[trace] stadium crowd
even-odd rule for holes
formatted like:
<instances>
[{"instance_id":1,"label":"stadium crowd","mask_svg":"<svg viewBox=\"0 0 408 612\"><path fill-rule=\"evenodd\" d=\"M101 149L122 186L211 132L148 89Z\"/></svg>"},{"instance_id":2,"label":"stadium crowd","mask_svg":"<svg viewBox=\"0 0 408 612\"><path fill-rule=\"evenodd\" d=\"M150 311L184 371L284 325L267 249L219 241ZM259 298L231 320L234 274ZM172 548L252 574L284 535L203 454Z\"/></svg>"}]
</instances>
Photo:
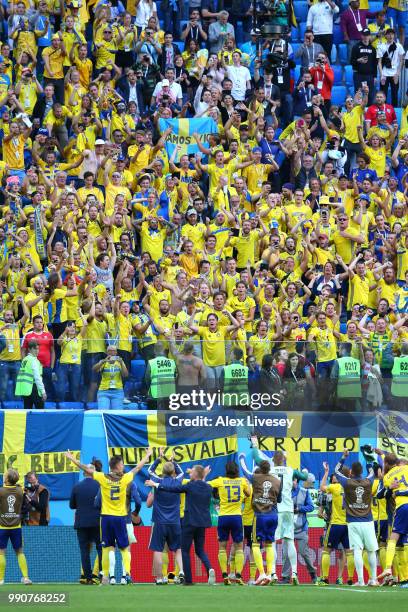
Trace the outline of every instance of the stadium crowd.
<instances>
[{"instance_id":1,"label":"stadium crowd","mask_svg":"<svg viewBox=\"0 0 408 612\"><path fill-rule=\"evenodd\" d=\"M159 403L173 392L194 388L219 389L260 390L280 394L282 408L294 408L307 397L311 408L345 407L368 410L385 405L404 408L408 367L408 217L407 202L408 140L407 109L399 107L404 99L406 7L396 0L375 9L365 0L352 0L348 6L333 1L277 3L271 8L245 1L130 0L125 7L120 0L105 2L26 0L2 5L0 76L1 147L0 240L1 307L0 340L0 399L4 405L30 393L35 383L31 360L15 388L22 358L36 349L43 373L38 402L87 402L89 407L116 408L131 401ZM216 130L205 138L195 131L190 138L198 152L190 155L175 127L161 128L160 119L212 119ZM294 11L303 15L287 36L261 33L262 22L291 26ZM341 48L351 64L341 67ZM254 13L265 15L254 27Z\"/></svg>"}]
</instances>

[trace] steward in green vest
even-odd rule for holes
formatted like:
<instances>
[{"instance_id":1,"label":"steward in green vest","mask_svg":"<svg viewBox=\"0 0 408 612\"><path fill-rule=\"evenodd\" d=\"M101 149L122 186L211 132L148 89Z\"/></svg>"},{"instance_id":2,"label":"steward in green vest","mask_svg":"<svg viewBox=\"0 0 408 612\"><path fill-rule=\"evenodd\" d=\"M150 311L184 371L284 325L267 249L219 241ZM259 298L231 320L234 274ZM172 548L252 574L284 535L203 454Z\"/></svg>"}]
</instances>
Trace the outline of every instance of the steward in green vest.
<instances>
[{"instance_id":1,"label":"steward in green vest","mask_svg":"<svg viewBox=\"0 0 408 612\"><path fill-rule=\"evenodd\" d=\"M36 340L29 340L27 348L28 352L22 361L16 380L15 395L24 398L24 409L30 409L34 406L37 408L43 408L46 395L44 384L42 378L43 367L37 357L39 350L39 346Z\"/></svg>"},{"instance_id":2,"label":"steward in green vest","mask_svg":"<svg viewBox=\"0 0 408 612\"><path fill-rule=\"evenodd\" d=\"M340 351L341 356L336 361L337 367L335 366L336 373L334 375L337 379L337 398L356 399L362 397L361 380L361 368L360 361L350 356L351 348L351 343L346 343L341 346Z\"/></svg>"},{"instance_id":3,"label":"steward in green vest","mask_svg":"<svg viewBox=\"0 0 408 612\"><path fill-rule=\"evenodd\" d=\"M232 350L232 363L228 365L224 366L222 375L223 379L223 406L226 407L242 408L244 409L248 408L249 404L248 371L248 367L242 364L243 354L243 350L237 347Z\"/></svg>"},{"instance_id":4,"label":"steward in green vest","mask_svg":"<svg viewBox=\"0 0 408 612\"><path fill-rule=\"evenodd\" d=\"M395 357L392 370L392 375L391 394L395 397L401 397L408 398L408 345L404 344L401 351L401 356Z\"/></svg>"},{"instance_id":5,"label":"steward in green vest","mask_svg":"<svg viewBox=\"0 0 408 612\"><path fill-rule=\"evenodd\" d=\"M160 342L155 345L156 357L148 361L145 378L149 389L149 397L157 402L157 407L163 408L168 406L168 397L176 392L176 381L177 369L175 361L165 356L163 346Z\"/></svg>"}]
</instances>

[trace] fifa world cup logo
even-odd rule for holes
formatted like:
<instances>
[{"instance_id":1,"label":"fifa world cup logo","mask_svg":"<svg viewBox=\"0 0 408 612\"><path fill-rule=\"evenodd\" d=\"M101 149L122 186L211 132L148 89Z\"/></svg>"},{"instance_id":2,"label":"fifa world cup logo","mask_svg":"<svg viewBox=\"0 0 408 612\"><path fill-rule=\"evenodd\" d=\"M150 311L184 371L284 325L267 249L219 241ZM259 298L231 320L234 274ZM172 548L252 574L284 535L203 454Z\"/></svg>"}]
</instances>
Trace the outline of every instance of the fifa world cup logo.
<instances>
[{"instance_id":1,"label":"fifa world cup logo","mask_svg":"<svg viewBox=\"0 0 408 612\"><path fill-rule=\"evenodd\" d=\"M360 505L363 502L364 488L360 486L361 487L357 487L355 491L356 497L356 503Z\"/></svg>"},{"instance_id":2,"label":"fifa world cup logo","mask_svg":"<svg viewBox=\"0 0 408 612\"><path fill-rule=\"evenodd\" d=\"M14 506L16 501L16 497L12 495L11 495L7 497L8 511L10 513L14 513Z\"/></svg>"},{"instance_id":3,"label":"fifa world cup logo","mask_svg":"<svg viewBox=\"0 0 408 612\"><path fill-rule=\"evenodd\" d=\"M268 481L265 481L263 484L263 496L264 498L268 498L269 496L269 490L271 489L272 485L272 483Z\"/></svg>"}]
</instances>

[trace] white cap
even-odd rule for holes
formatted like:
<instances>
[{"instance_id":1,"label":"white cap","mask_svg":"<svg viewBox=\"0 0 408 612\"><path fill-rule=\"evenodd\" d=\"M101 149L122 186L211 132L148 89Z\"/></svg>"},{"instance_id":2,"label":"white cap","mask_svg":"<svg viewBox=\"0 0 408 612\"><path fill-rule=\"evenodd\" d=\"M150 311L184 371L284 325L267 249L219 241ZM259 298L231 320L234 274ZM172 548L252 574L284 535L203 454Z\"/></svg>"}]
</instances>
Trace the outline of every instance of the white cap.
<instances>
[{"instance_id":1,"label":"white cap","mask_svg":"<svg viewBox=\"0 0 408 612\"><path fill-rule=\"evenodd\" d=\"M170 86L169 80L167 79L163 79L161 83L162 86Z\"/></svg>"},{"instance_id":2,"label":"white cap","mask_svg":"<svg viewBox=\"0 0 408 612\"><path fill-rule=\"evenodd\" d=\"M101 139L96 139L95 144L96 145L105 145L105 141Z\"/></svg>"}]
</instances>

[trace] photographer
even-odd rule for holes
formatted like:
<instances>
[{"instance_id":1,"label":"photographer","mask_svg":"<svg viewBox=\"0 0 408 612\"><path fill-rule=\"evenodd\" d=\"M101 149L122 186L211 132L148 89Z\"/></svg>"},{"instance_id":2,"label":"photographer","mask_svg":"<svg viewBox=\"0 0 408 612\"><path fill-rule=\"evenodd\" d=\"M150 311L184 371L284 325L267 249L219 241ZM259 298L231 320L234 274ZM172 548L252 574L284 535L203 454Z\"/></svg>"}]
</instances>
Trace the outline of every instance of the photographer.
<instances>
[{"instance_id":1,"label":"photographer","mask_svg":"<svg viewBox=\"0 0 408 612\"><path fill-rule=\"evenodd\" d=\"M101 380L97 394L98 410L118 410L123 408L124 393L123 390L123 378L127 378L128 372L125 363L122 358L117 355L117 347L114 345L109 345L107 349L107 356L93 366L93 371L97 373L101 372Z\"/></svg>"},{"instance_id":2,"label":"photographer","mask_svg":"<svg viewBox=\"0 0 408 612\"><path fill-rule=\"evenodd\" d=\"M291 82L291 75L290 71L295 67L295 62L288 58L287 44L283 41L279 41L273 45L273 51L268 54L265 63L265 80L268 73L272 75L271 82L280 90L280 122L283 129L289 125L293 117L293 99L290 92ZM256 74L254 74L255 81L257 81Z\"/></svg>"},{"instance_id":3,"label":"photographer","mask_svg":"<svg viewBox=\"0 0 408 612\"><path fill-rule=\"evenodd\" d=\"M36 473L32 471L25 476L25 486L24 490L25 496L25 501L28 507L28 525L33 526L48 526L50 519L49 501L50 497L48 489L39 483Z\"/></svg>"},{"instance_id":4,"label":"photographer","mask_svg":"<svg viewBox=\"0 0 408 612\"><path fill-rule=\"evenodd\" d=\"M314 66L310 70L313 79L313 83L318 92L322 97L324 101L324 105L328 114L331 104L331 93L334 82L334 73L329 63L328 55L327 57L325 53L319 53Z\"/></svg>"}]
</instances>

